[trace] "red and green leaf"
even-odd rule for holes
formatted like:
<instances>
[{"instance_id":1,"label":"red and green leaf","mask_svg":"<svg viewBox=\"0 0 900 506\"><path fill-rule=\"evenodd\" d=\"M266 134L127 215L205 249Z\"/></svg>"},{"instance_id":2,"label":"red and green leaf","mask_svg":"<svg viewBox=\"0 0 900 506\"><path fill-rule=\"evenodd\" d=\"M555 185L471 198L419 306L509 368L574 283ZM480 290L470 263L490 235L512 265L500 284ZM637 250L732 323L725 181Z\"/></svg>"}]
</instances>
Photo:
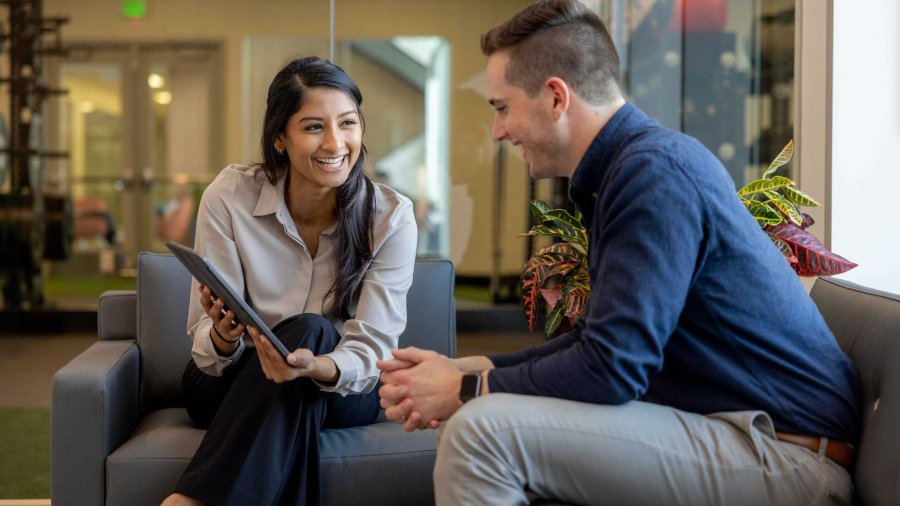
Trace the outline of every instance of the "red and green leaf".
<instances>
[{"instance_id":1,"label":"red and green leaf","mask_svg":"<svg viewBox=\"0 0 900 506\"><path fill-rule=\"evenodd\" d=\"M551 288L544 288L540 289L541 296L542 296L548 307L555 307L561 298L561 286L557 284Z\"/></svg>"},{"instance_id":2,"label":"red and green leaf","mask_svg":"<svg viewBox=\"0 0 900 506\"><path fill-rule=\"evenodd\" d=\"M788 262L793 266L798 263L798 259L794 254L793 250L789 244L775 236L770 233L767 233L768 236L773 243L785 257Z\"/></svg>"},{"instance_id":3,"label":"red and green leaf","mask_svg":"<svg viewBox=\"0 0 900 506\"><path fill-rule=\"evenodd\" d=\"M588 237L579 212L571 213L562 209L551 209L549 205L540 201L531 201L531 212L539 224L523 235L557 237L565 242L555 243L536 252L527 262L521 279L523 307L529 330L533 331L538 315L539 296L542 295L550 308L545 332L549 338L557 328L561 319L565 316L573 319L583 313L586 298L590 292L590 283L586 260L586 252L588 248ZM547 289L542 288L550 279L556 279L555 287Z\"/></svg>"},{"instance_id":4,"label":"red and green leaf","mask_svg":"<svg viewBox=\"0 0 900 506\"><path fill-rule=\"evenodd\" d=\"M550 289L542 289L541 293L548 306L553 308L548 315L544 330L546 339L551 339L565 315L572 323L578 317L583 316L586 301L590 294L589 274L584 264L580 264L577 268L571 270L561 278L558 284Z\"/></svg>"},{"instance_id":5,"label":"red and green leaf","mask_svg":"<svg viewBox=\"0 0 900 506\"><path fill-rule=\"evenodd\" d=\"M529 328L532 332L537 319L538 296L539 291L550 277L557 275L564 275L576 265L584 265L585 253L571 243L555 243L538 250L525 265L521 279L522 296L523 308Z\"/></svg>"},{"instance_id":6,"label":"red and green leaf","mask_svg":"<svg viewBox=\"0 0 900 506\"><path fill-rule=\"evenodd\" d=\"M802 223L800 224L800 228L805 230L806 229L813 225L815 222L814 220L809 214L801 212L802 219Z\"/></svg>"},{"instance_id":7,"label":"red and green leaf","mask_svg":"<svg viewBox=\"0 0 900 506\"><path fill-rule=\"evenodd\" d=\"M543 248L535 253L524 266L523 275L534 268L538 265L567 264L576 264L584 260L584 253L569 243L556 243Z\"/></svg>"},{"instance_id":8,"label":"red and green leaf","mask_svg":"<svg viewBox=\"0 0 900 506\"><path fill-rule=\"evenodd\" d=\"M856 264L830 251L811 234L790 222L785 222L779 225L766 228L766 232L789 245L798 262L791 265L798 275L807 277L833 275L840 274L856 267Z\"/></svg>"},{"instance_id":9,"label":"red and green leaf","mask_svg":"<svg viewBox=\"0 0 900 506\"><path fill-rule=\"evenodd\" d=\"M570 318L570 322L573 323L575 319L584 315L586 303L590 295L590 288L586 292L580 293L582 292L576 293L571 295L569 304L569 308L566 313L566 316Z\"/></svg>"},{"instance_id":10,"label":"red and green leaf","mask_svg":"<svg viewBox=\"0 0 900 506\"><path fill-rule=\"evenodd\" d=\"M564 275L578 264L573 260L550 260L550 255L544 255L547 261L533 261L529 263L521 278L523 310L530 330L532 332L537 319L538 299L539 291L548 278L557 275Z\"/></svg>"}]
</instances>

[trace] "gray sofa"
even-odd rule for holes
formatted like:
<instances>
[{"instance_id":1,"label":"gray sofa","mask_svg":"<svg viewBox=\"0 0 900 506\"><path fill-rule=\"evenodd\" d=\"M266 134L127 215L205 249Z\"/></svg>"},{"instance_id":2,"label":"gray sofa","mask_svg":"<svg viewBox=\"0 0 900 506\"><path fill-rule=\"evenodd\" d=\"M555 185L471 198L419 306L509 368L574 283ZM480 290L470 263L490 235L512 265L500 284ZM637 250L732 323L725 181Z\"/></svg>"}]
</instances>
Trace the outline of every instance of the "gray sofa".
<instances>
[{"instance_id":1,"label":"gray sofa","mask_svg":"<svg viewBox=\"0 0 900 506\"><path fill-rule=\"evenodd\" d=\"M862 387L862 437L858 445L853 475L856 504L868 506L900 506L900 297L832 278L820 278L815 283L811 295L842 348L850 357L859 370Z\"/></svg>"},{"instance_id":2,"label":"gray sofa","mask_svg":"<svg viewBox=\"0 0 900 506\"><path fill-rule=\"evenodd\" d=\"M862 436L857 449L853 479L855 487L855 504L863 506L900 506L900 296L875 290L834 278L818 278L810 294L840 345L860 371L863 405ZM564 506L563 503L538 499L531 504L545 506Z\"/></svg>"},{"instance_id":3,"label":"gray sofa","mask_svg":"<svg viewBox=\"0 0 900 506\"><path fill-rule=\"evenodd\" d=\"M182 406L181 376L190 354L190 341L185 332L191 276L172 255L143 253L139 256L137 292L106 292L99 300L98 327L99 341L58 371L53 380L51 423L52 503L56 506L123 505L158 504L169 493L201 441L204 431L194 428ZM405 432L395 423L383 421L366 427L323 431L320 437L326 504L408 505L434 504L432 474L436 446L435 431ZM400 340L401 346L417 346L455 357L456 345L452 263L445 261L418 261L408 299L408 325Z\"/></svg>"}]
</instances>

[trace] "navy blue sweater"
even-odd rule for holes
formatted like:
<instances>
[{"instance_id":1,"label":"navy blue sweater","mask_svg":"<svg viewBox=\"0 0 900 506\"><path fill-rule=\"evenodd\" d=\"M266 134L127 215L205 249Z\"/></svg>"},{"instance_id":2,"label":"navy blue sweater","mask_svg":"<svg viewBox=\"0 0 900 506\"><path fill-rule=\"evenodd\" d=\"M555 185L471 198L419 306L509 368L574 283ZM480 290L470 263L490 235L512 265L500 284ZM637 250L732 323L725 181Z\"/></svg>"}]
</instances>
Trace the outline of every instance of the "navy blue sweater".
<instances>
[{"instance_id":1,"label":"navy blue sweater","mask_svg":"<svg viewBox=\"0 0 900 506\"><path fill-rule=\"evenodd\" d=\"M547 396L601 404L619 404L638 399L703 414L721 411L763 410L771 416L777 430L822 436L852 442L858 437L860 405L859 382L854 366L843 353L796 275L740 202L723 165L697 140L659 125L628 103L604 126L587 151L571 179L570 194L589 226L589 264L592 292L584 317L576 322L572 332L518 353L490 357L496 366L488 376L490 391Z\"/></svg>"}]
</instances>

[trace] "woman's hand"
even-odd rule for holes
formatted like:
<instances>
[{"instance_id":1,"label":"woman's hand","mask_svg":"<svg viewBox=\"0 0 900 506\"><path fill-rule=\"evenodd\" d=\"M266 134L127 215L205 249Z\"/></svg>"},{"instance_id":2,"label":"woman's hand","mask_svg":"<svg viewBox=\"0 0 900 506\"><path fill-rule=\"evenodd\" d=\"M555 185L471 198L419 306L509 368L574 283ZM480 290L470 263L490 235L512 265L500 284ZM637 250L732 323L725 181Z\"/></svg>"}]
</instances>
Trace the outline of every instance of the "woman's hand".
<instances>
[{"instance_id":1,"label":"woman's hand","mask_svg":"<svg viewBox=\"0 0 900 506\"><path fill-rule=\"evenodd\" d=\"M286 359L282 356L267 338L252 325L247 327L247 331L254 343L264 372L267 378L277 383L281 383L294 380L300 377L308 377L326 383L333 383L337 381L339 374L336 364L328 357L316 357L311 350L303 348L297 349L290 353Z\"/></svg>"},{"instance_id":2,"label":"woman's hand","mask_svg":"<svg viewBox=\"0 0 900 506\"><path fill-rule=\"evenodd\" d=\"M214 345L220 354L229 355L233 353L239 346L238 340L245 330L245 325L234 322L234 314L232 310L225 308L224 303L221 298L213 299L213 295L209 288L199 284L200 297L200 301L205 311L211 317L213 324L210 333Z\"/></svg>"}]
</instances>

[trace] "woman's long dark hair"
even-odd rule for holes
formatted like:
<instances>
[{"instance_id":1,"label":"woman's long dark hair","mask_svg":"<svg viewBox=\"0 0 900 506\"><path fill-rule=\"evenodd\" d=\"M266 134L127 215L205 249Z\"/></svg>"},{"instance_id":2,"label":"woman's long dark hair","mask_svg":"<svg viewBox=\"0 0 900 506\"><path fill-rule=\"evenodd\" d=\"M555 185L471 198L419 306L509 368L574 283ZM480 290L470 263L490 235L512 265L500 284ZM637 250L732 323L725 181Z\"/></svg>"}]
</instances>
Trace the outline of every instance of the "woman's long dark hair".
<instances>
[{"instance_id":1,"label":"woman's long dark hair","mask_svg":"<svg viewBox=\"0 0 900 506\"><path fill-rule=\"evenodd\" d=\"M358 299L362 279L372 258L375 201L373 184L364 171L366 149L363 143L358 158L345 182L338 187L337 206L337 236L336 275L327 295L333 297L331 307L324 309L326 317L332 320L346 320L351 317L350 308ZM357 84L338 66L326 60L314 56L292 60L275 76L269 88L261 142L263 158L262 167L270 183L275 184L285 173L290 171L290 161L287 154L279 155L274 146L278 136L284 132L289 119L301 108L305 92L310 88L325 87L341 90L355 102L363 130L366 126L360 108L362 96Z\"/></svg>"}]
</instances>

